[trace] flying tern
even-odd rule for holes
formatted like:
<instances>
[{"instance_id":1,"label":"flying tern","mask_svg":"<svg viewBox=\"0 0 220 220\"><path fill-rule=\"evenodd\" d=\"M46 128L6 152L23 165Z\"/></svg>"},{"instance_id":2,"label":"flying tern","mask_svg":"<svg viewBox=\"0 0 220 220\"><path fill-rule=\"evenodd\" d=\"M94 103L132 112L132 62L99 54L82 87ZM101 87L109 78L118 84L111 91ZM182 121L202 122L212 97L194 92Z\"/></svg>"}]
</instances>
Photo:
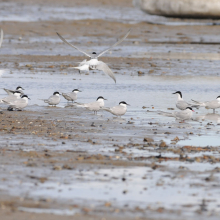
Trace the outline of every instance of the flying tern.
<instances>
[{"instance_id":1,"label":"flying tern","mask_svg":"<svg viewBox=\"0 0 220 220\"><path fill-rule=\"evenodd\" d=\"M40 99L42 100L46 103L48 103L50 105L55 106L59 104L60 102L60 96L61 94L60 93L56 91L57 92L54 92L52 96L51 96L47 99Z\"/></svg>"},{"instance_id":2,"label":"flying tern","mask_svg":"<svg viewBox=\"0 0 220 220\"><path fill-rule=\"evenodd\" d=\"M72 102L76 100L77 100L77 93L82 91L78 90L79 89L73 89L75 90L71 90L73 91L69 93L62 93L62 96L68 101L72 101Z\"/></svg>"},{"instance_id":3,"label":"flying tern","mask_svg":"<svg viewBox=\"0 0 220 220\"><path fill-rule=\"evenodd\" d=\"M162 115L170 117L174 117L178 120L181 120L182 121L191 119L194 111L191 107L188 107L184 110L176 112L178 111L176 111L171 113L167 112L159 111L157 113Z\"/></svg>"},{"instance_id":4,"label":"flying tern","mask_svg":"<svg viewBox=\"0 0 220 220\"><path fill-rule=\"evenodd\" d=\"M104 108L104 100L108 100L106 99L101 96L99 96L95 102L88 103L84 104L80 103L76 103L78 107L83 107L91 111L94 111L94 114L97 114L97 110L98 112L103 106Z\"/></svg>"},{"instance_id":5,"label":"flying tern","mask_svg":"<svg viewBox=\"0 0 220 220\"><path fill-rule=\"evenodd\" d=\"M118 104L120 105L115 106L110 108L104 107L102 109L111 113L114 115L119 116L121 116L125 114L127 110L127 106L130 104L128 104L124 101L122 101Z\"/></svg>"},{"instance_id":6,"label":"flying tern","mask_svg":"<svg viewBox=\"0 0 220 220\"><path fill-rule=\"evenodd\" d=\"M202 107L205 107L207 109L213 109L213 113L215 113L215 109L220 108L220 96L218 96L215 100L203 102L201 102L193 100L192 101L198 105Z\"/></svg>"},{"instance_id":7,"label":"flying tern","mask_svg":"<svg viewBox=\"0 0 220 220\"><path fill-rule=\"evenodd\" d=\"M129 30L124 37L108 48L104 50L97 54L98 53L94 52L91 54L88 53L79 48L72 44L68 42L58 33L57 34L62 41L82 53L90 58L90 60L81 63L81 66L77 67L76 68L80 70L84 70L84 69L88 71L89 69L96 70L96 69L99 70L103 71L103 72L111 77L115 82L116 84L116 79L113 72L112 71L108 66L107 64L103 62L98 60L98 58L111 49L119 44L123 41L124 41L127 36L129 35L130 31L131 30Z\"/></svg>"},{"instance_id":8,"label":"flying tern","mask_svg":"<svg viewBox=\"0 0 220 220\"><path fill-rule=\"evenodd\" d=\"M176 92L171 94L177 94L178 98L177 97L176 107L181 110L184 110L188 107L194 108L198 108L199 107L198 103L196 106L196 104L192 104L187 102L183 100L182 95L183 94L179 91Z\"/></svg>"},{"instance_id":9,"label":"flying tern","mask_svg":"<svg viewBox=\"0 0 220 220\"><path fill-rule=\"evenodd\" d=\"M26 95L22 95L21 98L13 101L4 101L4 100L2 101L9 105L9 109L11 110L12 109L21 110L27 106L28 104L28 99L31 99Z\"/></svg>"}]
</instances>

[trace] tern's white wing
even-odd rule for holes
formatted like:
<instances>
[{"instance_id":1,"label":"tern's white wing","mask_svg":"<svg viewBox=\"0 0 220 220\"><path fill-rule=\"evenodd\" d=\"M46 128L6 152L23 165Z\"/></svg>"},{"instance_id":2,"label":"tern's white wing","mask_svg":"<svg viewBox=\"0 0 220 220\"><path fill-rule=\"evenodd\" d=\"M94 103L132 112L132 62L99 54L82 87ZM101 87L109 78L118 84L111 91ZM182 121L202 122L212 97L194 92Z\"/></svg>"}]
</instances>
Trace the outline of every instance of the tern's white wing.
<instances>
[{"instance_id":1,"label":"tern's white wing","mask_svg":"<svg viewBox=\"0 0 220 220\"><path fill-rule=\"evenodd\" d=\"M205 107L205 102L201 102L191 99L192 101L202 107Z\"/></svg>"},{"instance_id":2,"label":"tern's white wing","mask_svg":"<svg viewBox=\"0 0 220 220\"><path fill-rule=\"evenodd\" d=\"M5 92L9 95L13 95L14 94L14 90L11 90L3 88Z\"/></svg>"},{"instance_id":3,"label":"tern's white wing","mask_svg":"<svg viewBox=\"0 0 220 220\"><path fill-rule=\"evenodd\" d=\"M187 102L183 100L180 100L176 102L176 107L181 110L185 110L187 107L196 108L198 109L200 106L199 104L192 104Z\"/></svg>"},{"instance_id":4,"label":"tern's white wing","mask_svg":"<svg viewBox=\"0 0 220 220\"><path fill-rule=\"evenodd\" d=\"M131 30L130 28L129 30L123 38L122 38L114 44L100 53L95 57L97 58L99 57L108 51L122 42L129 34Z\"/></svg>"},{"instance_id":5,"label":"tern's white wing","mask_svg":"<svg viewBox=\"0 0 220 220\"><path fill-rule=\"evenodd\" d=\"M3 40L3 30L1 29L0 44L0 48Z\"/></svg>"},{"instance_id":6,"label":"tern's white wing","mask_svg":"<svg viewBox=\"0 0 220 220\"><path fill-rule=\"evenodd\" d=\"M119 105L117 106L115 106L111 108L104 108L106 107L102 108L102 109L109 112L113 114L113 115L120 116L124 115L126 112L126 108Z\"/></svg>"},{"instance_id":7,"label":"tern's white wing","mask_svg":"<svg viewBox=\"0 0 220 220\"><path fill-rule=\"evenodd\" d=\"M25 100L21 98L22 99L18 99L12 102L8 103L10 106L10 107L18 109L22 109L25 108L28 104L29 103Z\"/></svg>"},{"instance_id":8,"label":"tern's white wing","mask_svg":"<svg viewBox=\"0 0 220 220\"><path fill-rule=\"evenodd\" d=\"M75 101L77 99L77 95L73 92L69 93L62 93L62 95L66 100L71 101Z\"/></svg>"},{"instance_id":9,"label":"tern's white wing","mask_svg":"<svg viewBox=\"0 0 220 220\"><path fill-rule=\"evenodd\" d=\"M82 66L86 64L87 62L86 58L85 60L84 60L78 64L80 65L78 66Z\"/></svg>"},{"instance_id":10,"label":"tern's white wing","mask_svg":"<svg viewBox=\"0 0 220 220\"><path fill-rule=\"evenodd\" d=\"M182 120L187 120L192 118L192 111L187 109L179 112L174 112L173 114L175 118Z\"/></svg>"},{"instance_id":11,"label":"tern's white wing","mask_svg":"<svg viewBox=\"0 0 220 220\"><path fill-rule=\"evenodd\" d=\"M98 61L98 66L97 64L96 69L101 70L106 74L110 76L115 82L116 84L116 79L113 72L112 71L108 66L108 65L101 61Z\"/></svg>"},{"instance_id":12,"label":"tern's white wing","mask_svg":"<svg viewBox=\"0 0 220 220\"><path fill-rule=\"evenodd\" d=\"M47 101L49 101L47 103L51 105L55 105L59 104L60 100L60 97L56 95L52 95L52 97L51 95Z\"/></svg>"},{"instance_id":13,"label":"tern's white wing","mask_svg":"<svg viewBox=\"0 0 220 220\"><path fill-rule=\"evenodd\" d=\"M2 102L7 103L12 102L18 99L20 99L20 98L14 95L8 95L8 96L0 100L0 103L4 103Z\"/></svg>"},{"instance_id":14,"label":"tern's white wing","mask_svg":"<svg viewBox=\"0 0 220 220\"><path fill-rule=\"evenodd\" d=\"M80 49L72 44L68 42L58 33L57 34L61 40L70 46L74 48L87 56L91 58L92 56L89 54Z\"/></svg>"}]
</instances>

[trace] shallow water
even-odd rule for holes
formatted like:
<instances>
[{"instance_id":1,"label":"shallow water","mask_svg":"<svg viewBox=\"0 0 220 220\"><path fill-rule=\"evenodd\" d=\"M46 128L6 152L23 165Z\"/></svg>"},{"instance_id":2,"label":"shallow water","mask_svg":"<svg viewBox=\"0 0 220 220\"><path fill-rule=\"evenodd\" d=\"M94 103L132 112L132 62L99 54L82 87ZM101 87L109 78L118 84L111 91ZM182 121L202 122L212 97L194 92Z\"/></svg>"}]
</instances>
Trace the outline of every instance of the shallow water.
<instances>
[{"instance_id":1,"label":"shallow water","mask_svg":"<svg viewBox=\"0 0 220 220\"><path fill-rule=\"evenodd\" d=\"M138 206L141 210L142 208L144 212L138 215L144 216L146 211L149 215L149 210L155 210L160 207L164 207L169 213L163 212L165 216L170 215L173 217L180 211L182 216L188 216L189 218L197 216L196 212L202 208L200 208L203 198L206 202L207 213L203 213L203 217L212 212L213 218L219 213L219 199L215 196L218 191L217 187L212 187L213 183L217 184L220 177L216 172L214 182L205 182L204 179L208 175L203 170L198 173L192 171L185 174L173 169L166 172L152 169L147 167L131 168L103 169L95 169L91 168L88 170L54 171L43 169L33 168L31 174L27 168L25 168L28 177L30 176L43 177L47 176L48 179L43 183L39 183L37 179L31 178L25 179L19 176L20 170L18 167L10 166L11 173L6 181L11 183L7 186L0 183L0 190L10 191L11 195L28 198L54 201L62 198L63 204L74 204L77 199L79 204L89 205L93 210L107 202L120 209L127 206L127 210L123 214L131 212ZM19 209L25 211L72 215L78 211L77 207L69 211L65 210L41 209L34 210L22 207ZM1 177L4 177L4 168L0 166L1 172ZM171 215L168 210L175 209L177 213L173 212ZM214 166L208 165L207 171L214 168ZM193 165L186 164L186 167L191 168ZM182 175L186 175L189 177L183 179ZM203 186L197 187L202 181ZM92 204L87 202L93 200ZM20 185L15 183L20 181ZM15 174L18 178L14 178Z\"/></svg>"},{"instance_id":2,"label":"shallow water","mask_svg":"<svg viewBox=\"0 0 220 220\"><path fill-rule=\"evenodd\" d=\"M81 74L68 74L66 75L54 73L38 72L35 74L31 74L26 71L21 71L13 70L13 75L9 71L5 71L1 79L0 87L12 89L20 85L25 88L25 92L31 99L27 109L41 111L42 107L47 107L47 104L41 100L49 97L54 91L65 92L69 92L76 88L80 89L82 92L78 94L78 102L85 103L95 101L98 96L102 96L106 98L105 105L110 107L116 105L121 101L125 101L130 104L126 113L123 117L126 122L132 118L136 126L143 126L150 127L149 123L159 123L155 128L159 130L161 128L171 127L171 130L182 126L174 118L158 115L157 110L172 112L167 108L173 108L176 112L175 104L177 97L171 93L179 90L182 91L184 99L188 101L192 98L196 100L203 101L214 99L218 96L219 86L219 77L195 76L188 77L184 76L152 76L146 75L142 77L116 74L117 84L114 84L110 78L100 73L90 73L89 75ZM185 127L187 132L193 131L197 134L204 135L200 138L193 137L184 141L179 142L180 145L201 145L202 140L206 139L205 144L216 146L219 134L218 130L220 118L219 114L209 114L213 111L201 108L194 114L193 121L188 121ZM62 108L65 116L65 107L67 103L65 99L61 96L61 102L58 106ZM104 115L103 120L113 117L109 112L100 112L99 115ZM0 94L2 98L6 96L3 89ZM83 117L89 117L90 112L85 113ZM214 138L209 142L210 135ZM2 105L4 109L7 105Z\"/></svg>"}]
</instances>

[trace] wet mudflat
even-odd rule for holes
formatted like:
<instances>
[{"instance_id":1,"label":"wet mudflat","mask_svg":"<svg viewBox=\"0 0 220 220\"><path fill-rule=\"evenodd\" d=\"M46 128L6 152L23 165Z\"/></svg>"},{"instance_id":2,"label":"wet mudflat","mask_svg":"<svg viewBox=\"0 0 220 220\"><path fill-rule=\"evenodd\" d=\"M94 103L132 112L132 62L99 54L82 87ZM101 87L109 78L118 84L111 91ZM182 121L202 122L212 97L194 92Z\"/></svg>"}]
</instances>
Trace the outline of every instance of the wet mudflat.
<instances>
[{"instance_id":1,"label":"wet mudflat","mask_svg":"<svg viewBox=\"0 0 220 220\"><path fill-rule=\"evenodd\" d=\"M3 112L0 116L0 144L0 214L6 219L40 218L45 219L55 218L70 219L107 219L219 219L220 144L219 139L220 113L212 114L212 110L200 109L195 112L193 120L182 122L157 114L157 110L168 111L175 111L176 96L171 93L181 90L186 101L193 99L202 101L215 99L219 94L219 65L218 26L174 26L169 24L176 19L162 20L169 25L146 24L144 14L133 7L128 1L113 2L110 7L109 1L76 2L77 7L67 0L61 6L59 1L52 1L43 2L39 1L40 7L25 1L3 3L0 11L11 12L12 16L1 15L1 26L6 34L0 51L1 67L0 87L12 89L21 84L31 99L29 106L23 112L9 112L6 105L2 105ZM59 31L69 40L89 52L102 50L107 46L115 42L116 37L126 32L128 28L132 28L132 33L125 42L105 55L102 60L109 64L116 76L116 84L109 78L98 71L80 74L71 68L84 59L78 52L63 44L54 32ZM83 90L78 96L78 102L84 103L94 101L100 94L107 99L105 106L112 106L123 100L130 104L127 113L121 118L114 118L110 113L102 111L95 115L87 110L75 107L62 98L57 108L49 107L40 100L48 97L55 91L68 92L76 88ZM95 10L87 10L92 2ZM23 11L28 11L32 13L24 16ZM20 7L20 12L15 13L16 7ZM153 17L154 23L158 23L158 18ZM2 89L1 98L6 95ZM65 7L70 4L70 8Z\"/></svg>"}]
</instances>

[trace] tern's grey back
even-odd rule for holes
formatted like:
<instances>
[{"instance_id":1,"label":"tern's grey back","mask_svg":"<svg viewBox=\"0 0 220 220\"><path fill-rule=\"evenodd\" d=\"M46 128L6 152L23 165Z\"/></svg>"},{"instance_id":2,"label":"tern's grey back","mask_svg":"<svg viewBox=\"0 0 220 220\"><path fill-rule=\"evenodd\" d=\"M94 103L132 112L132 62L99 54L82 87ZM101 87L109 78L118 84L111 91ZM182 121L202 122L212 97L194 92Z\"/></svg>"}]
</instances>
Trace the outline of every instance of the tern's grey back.
<instances>
[{"instance_id":1,"label":"tern's grey back","mask_svg":"<svg viewBox=\"0 0 220 220\"><path fill-rule=\"evenodd\" d=\"M71 93L62 93L62 95L65 99L69 101L73 101L77 100L77 94L73 92L69 92Z\"/></svg>"},{"instance_id":2,"label":"tern's grey back","mask_svg":"<svg viewBox=\"0 0 220 220\"><path fill-rule=\"evenodd\" d=\"M28 104L29 103L25 100L21 98L22 99L18 99L12 102L11 101L10 107L18 109L22 109L26 107Z\"/></svg>"},{"instance_id":3,"label":"tern's grey back","mask_svg":"<svg viewBox=\"0 0 220 220\"><path fill-rule=\"evenodd\" d=\"M53 95L51 96L47 99L44 100L44 102L49 104L50 105L58 105L60 101L60 97L61 96Z\"/></svg>"}]
</instances>

